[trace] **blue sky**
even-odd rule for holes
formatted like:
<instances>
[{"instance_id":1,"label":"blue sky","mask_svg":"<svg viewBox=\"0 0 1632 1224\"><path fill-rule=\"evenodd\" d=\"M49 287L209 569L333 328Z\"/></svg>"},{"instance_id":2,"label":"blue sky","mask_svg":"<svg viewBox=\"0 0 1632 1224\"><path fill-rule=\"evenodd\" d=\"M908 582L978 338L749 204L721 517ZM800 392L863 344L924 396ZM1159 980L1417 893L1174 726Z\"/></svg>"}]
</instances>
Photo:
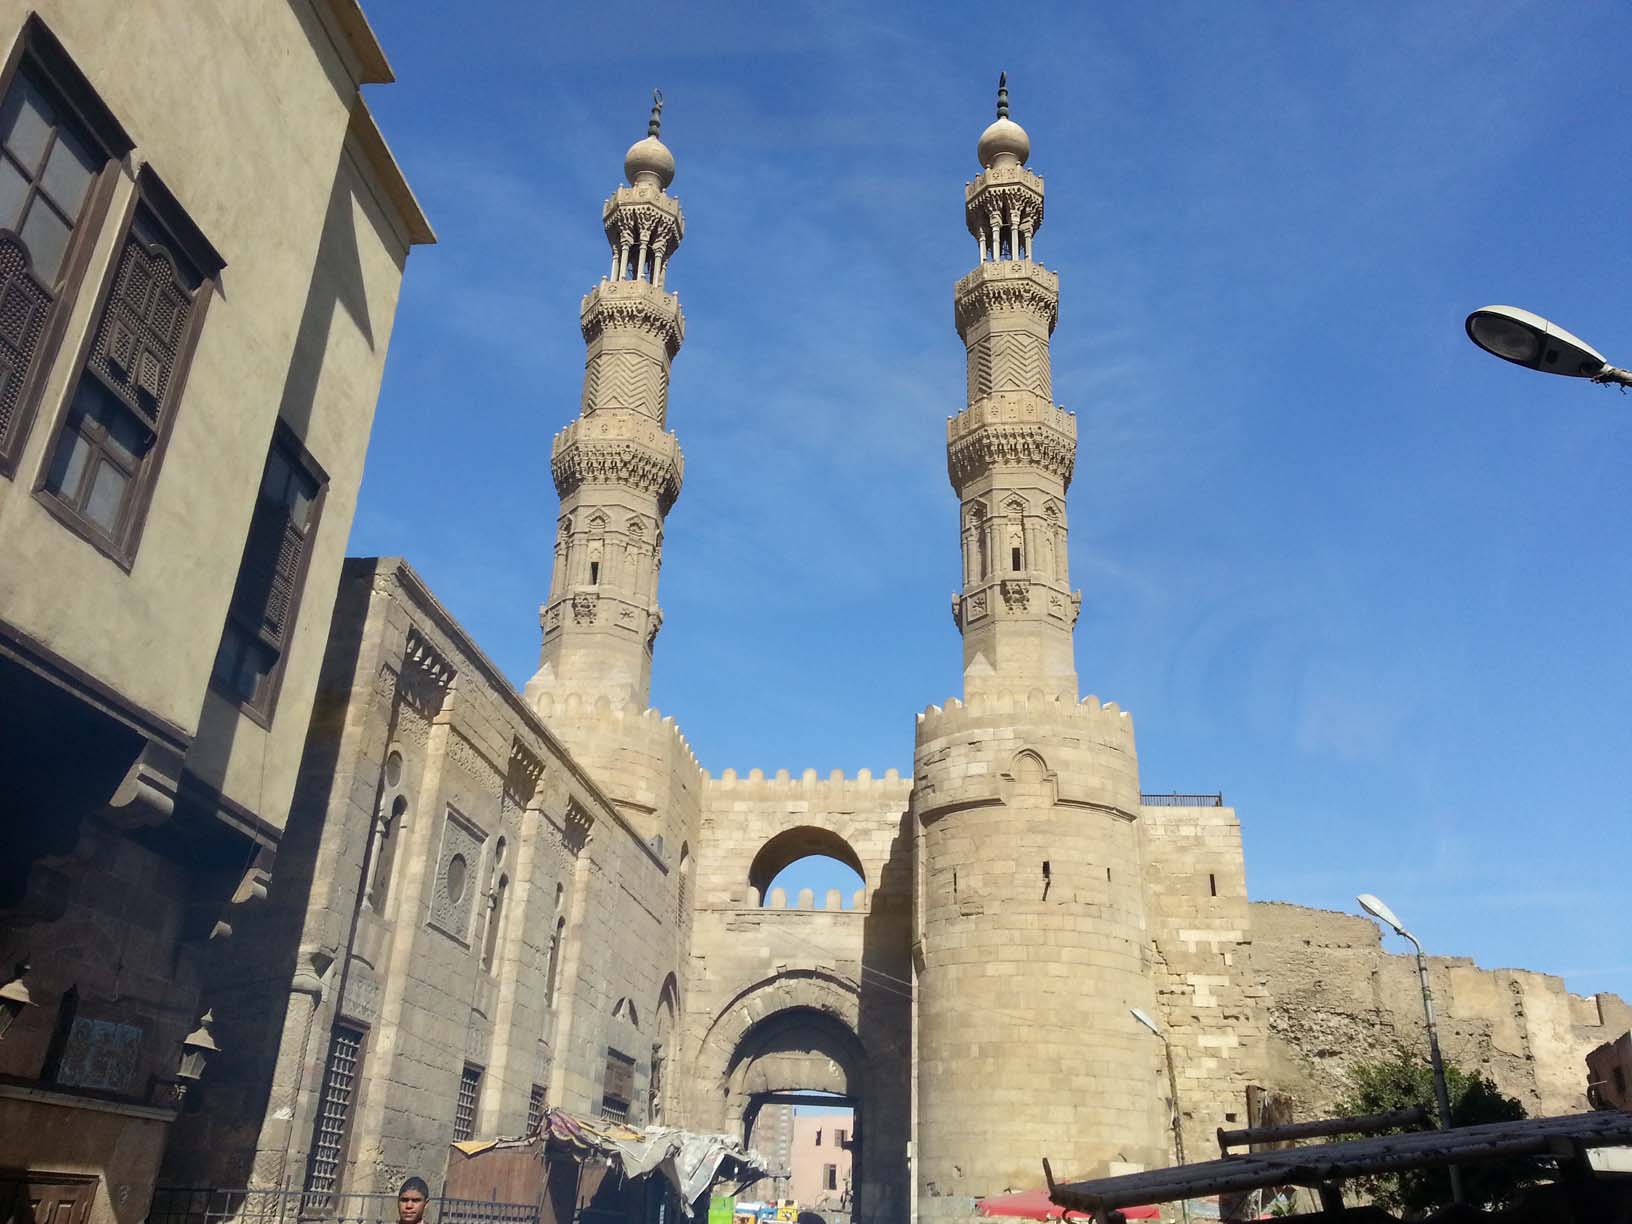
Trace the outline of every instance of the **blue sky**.
<instances>
[{"instance_id":1,"label":"blue sky","mask_svg":"<svg viewBox=\"0 0 1632 1224\"><path fill-rule=\"evenodd\" d=\"M951 287L974 261L961 203L1002 68L1049 194L1037 255L1063 277L1054 395L1079 417L1079 451L1069 502L1081 689L1134 712L1145 790L1221 791L1242 816L1252 896L1351 910L1356 891L1381 894L1435 951L1565 974L1573 990L1632 992L1632 950L1624 936L1632 830L1629 603L1632 592L1632 401L1611 390L1519 370L1477 352L1461 330L1468 310L1493 301L1530 307L1632 365L1632 227L1627 224L1632 98L1620 49L1632 43L1632 8L1481 1L1431 4L887 5L468 6L458 11L376 3L369 12L399 78L367 96L442 239L410 259L350 551L405 555L519 686L535 668L557 500L549 475L549 439L576 413L583 363L577 304L609 262L598 214L659 85L689 230L668 277L687 311L688 339L675 364L669 420L686 452L686 487L668 522L652 703L678 718L707 769L910 769L914 712L960 691L960 644L946 609L959 579L955 500L945 477L944 418L964 407L963 351L952 324Z\"/></svg>"}]
</instances>

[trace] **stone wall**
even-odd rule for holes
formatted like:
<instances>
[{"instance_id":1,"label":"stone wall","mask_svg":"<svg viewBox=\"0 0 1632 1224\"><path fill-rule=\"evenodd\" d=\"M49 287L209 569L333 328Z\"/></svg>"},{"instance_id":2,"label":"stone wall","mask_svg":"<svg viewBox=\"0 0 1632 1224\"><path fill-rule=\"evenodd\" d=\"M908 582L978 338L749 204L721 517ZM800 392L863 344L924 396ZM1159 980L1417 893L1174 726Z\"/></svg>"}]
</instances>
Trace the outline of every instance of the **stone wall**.
<instances>
[{"instance_id":1,"label":"stone wall","mask_svg":"<svg viewBox=\"0 0 1632 1224\"><path fill-rule=\"evenodd\" d=\"M1188 1160L1206 1159L1214 1152L1218 1127L1246 1124L1245 1090L1263 1076L1267 1022L1267 995L1253 968L1251 920L1239 823L1232 808L1145 803L1140 810L1151 935L1154 949L1160 1022L1172 1043Z\"/></svg>"},{"instance_id":2,"label":"stone wall","mask_svg":"<svg viewBox=\"0 0 1632 1224\"><path fill-rule=\"evenodd\" d=\"M859 1209L865 1219L902 1219L906 1213L910 1091L910 839L903 829L910 783L891 770L879 779L864 769L854 776L780 773L769 780L757 769L743 779L730 770L705 784L692 947L687 1039L689 1091L685 1115L687 1126L740 1132L764 1093L820 1089L852 1096L857 1110ZM864 888L851 895L762 895L781 867L812 853L848 861L864 879Z\"/></svg>"},{"instance_id":3,"label":"stone wall","mask_svg":"<svg viewBox=\"0 0 1632 1224\"><path fill-rule=\"evenodd\" d=\"M472 1125L475 1134L519 1134L538 1100L592 1115L602 1110L610 1050L633 1065L628 1115L638 1123L653 1111L651 1067L667 1060L678 1021L684 969L678 887L680 844L665 844L636 831L400 560L348 561L300 788L268 902L240 931L234 961L217 967L216 988L237 1000L241 1021L219 1036L224 1050L213 1107L186 1121L167 1163L167 1180L189 1184L300 1186L310 1174L316 1122L337 1028L362 1037L338 1182L347 1191L390 1190L409 1172L440 1178L465 1075L476 1076Z\"/></svg>"},{"instance_id":4,"label":"stone wall","mask_svg":"<svg viewBox=\"0 0 1632 1224\"><path fill-rule=\"evenodd\" d=\"M1363 917L1272 902L1251 905L1254 963L1270 994L1266 1085L1294 1096L1298 1118L1327 1117L1346 1088L1348 1069L1385 1055L1398 1043L1426 1050L1424 1015L1414 956L1384 952L1379 925ZM1507 1094L1517 1097L1532 1115L1559 1115L1586 1110L1585 1053L1632 1027L1632 1006L1614 994L1571 995L1558 977L1522 970L1482 969L1466 958L1432 956L1428 965L1445 1059L1490 1076Z\"/></svg>"}]
</instances>

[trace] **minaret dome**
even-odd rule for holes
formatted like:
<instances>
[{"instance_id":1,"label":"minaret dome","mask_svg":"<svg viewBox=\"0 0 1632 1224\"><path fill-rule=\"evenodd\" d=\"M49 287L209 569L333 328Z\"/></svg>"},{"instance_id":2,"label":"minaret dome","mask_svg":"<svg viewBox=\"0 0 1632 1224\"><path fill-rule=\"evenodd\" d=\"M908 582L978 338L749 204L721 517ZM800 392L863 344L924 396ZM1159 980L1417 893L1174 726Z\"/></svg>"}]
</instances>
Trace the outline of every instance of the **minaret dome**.
<instances>
[{"instance_id":1,"label":"minaret dome","mask_svg":"<svg viewBox=\"0 0 1632 1224\"><path fill-rule=\"evenodd\" d=\"M675 172L675 161L672 154L659 138L663 101L661 91L653 89L653 102L647 136L630 147L624 158L624 173L630 184L636 186L649 183L662 191L672 182Z\"/></svg>"},{"instance_id":2,"label":"minaret dome","mask_svg":"<svg viewBox=\"0 0 1632 1224\"><path fill-rule=\"evenodd\" d=\"M985 129L979 139L977 153L983 168L990 169L1025 165L1030 153L1030 139L1024 128L1009 118L1009 106L1006 73L1000 73L995 121Z\"/></svg>"}]
</instances>

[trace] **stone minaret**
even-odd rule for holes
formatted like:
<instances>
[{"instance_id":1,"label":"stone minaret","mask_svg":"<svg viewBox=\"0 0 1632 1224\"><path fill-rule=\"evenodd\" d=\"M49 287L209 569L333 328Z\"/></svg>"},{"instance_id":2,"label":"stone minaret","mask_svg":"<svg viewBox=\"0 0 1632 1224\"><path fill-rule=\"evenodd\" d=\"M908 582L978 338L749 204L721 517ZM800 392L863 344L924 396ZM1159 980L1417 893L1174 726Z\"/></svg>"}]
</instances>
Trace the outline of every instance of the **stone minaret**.
<instances>
[{"instance_id":1,"label":"stone minaret","mask_svg":"<svg viewBox=\"0 0 1632 1224\"><path fill-rule=\"evenodd\" d=\"M1033 241L1043 218L1044 181L1025 167L1030 139L1008 116L1007 90L1000 80L997 117L978 141L982 171L966 189L967 220L979 246L979 264L956 286L956 321L968 354L968 407L948 424L949 473L959 497L964 583L953 610L964 639L965 697L919 715L911 805L915 834L914 884L915 1216L925 1222L969 1218L974 1197L1041 1185L1043 1155L1061 1175L1092 1175L1164 1163L1164 1089L1159 1044L1128 1012L1156 1007L1140 842L1140 785L1131 719L1114 706L1076 697L1072 634L1079 599L1068 586L1065 496L1074 460L1075 419L1052 403L1048 343L1056 318L1059 279L1034 261Z\"/></svg>"},{"instance_id":2,"label":"stone minaret","mask_svg":"<svg viewBox=\"0 0 1632 1224\"><path fill-rule=\"evenodd\" d=\"M664 519L680 492L684 464L675 436L665 428L671 362L683 342L684 323L677 297L664 289L667 265L684 234L680 203L665 191L676 171L673 156L659 138L662 98L656 91L647 136L629 148L623 165L629 186L619 187L603 208L603 226L612 252L610 273L583 299L580 320L587 351L580 416L554 438L551 467L561 501L549 598L539 611L543 637L540 667L528 686L529 696L571 693L589 701L607 697L615 708L647 708L653 645L662 620L657 597Z\"/></svg>"},{"instance_id":3,"label":"stone minaret","mask_svg":"<svg viewBox=\"0 0 1632 1224\"><path fill-rule=\"evenodd\" d=\"M1072 474L1076 441L1075 418L1053 404L1049 344L1058 313L1058 276L1035 261L1034 242L1044 216L1044 180L1024 166L1030 151L1026 131L1009 119L1007 88L1000 82L996 121L983 133L977 149L983 170L965 189L966 222L979 247L979 263L955 288L956 325L967 349L967 409L948 422L948 471L961 503L963 589L953 600L953 614L964 638L965 692L1041 690L1070 700L1076 696L1072 633L1081 597L1069 589L1065 495Z\"/></svg>"}]
</instances>

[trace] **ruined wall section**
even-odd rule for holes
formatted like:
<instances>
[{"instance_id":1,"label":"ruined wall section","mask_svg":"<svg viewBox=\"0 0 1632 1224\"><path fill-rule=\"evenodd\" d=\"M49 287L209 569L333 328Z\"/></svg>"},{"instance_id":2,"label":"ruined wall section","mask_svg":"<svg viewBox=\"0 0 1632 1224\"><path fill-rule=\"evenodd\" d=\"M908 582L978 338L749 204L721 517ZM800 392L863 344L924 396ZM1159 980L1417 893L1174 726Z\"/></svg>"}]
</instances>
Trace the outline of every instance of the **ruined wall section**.
<instances>
[{"instance_id":1,"label":"ruined wall section","mask_svg":"<svg viewBox=\"0 0 1632 1224\"><path fill-rule=\"evenodd\" d=\"M856 1094L861 1164L867 1168L857 1205L864 1219L905 1219L910 1097L910 839L904 831L910 784L893 769L877 779L864 769L854 776L750 772L744 779L731 770L705 783L689 986L687 1126L738 1132L757 1092L806 1088ZM859 892L762 896L752 877L758 863L761 887L785 864L811 853L853 859L866 884ZM785 1038L762 1049L762 1037L777 1025L786 1028Z\"/></svg>"},{"instance_id":2,"label":"ruined wall section","mask_svg":"<svg viewBox=\"0 0 1632 1224\"><path fill-rule=\"evenodd\" d=\"M1299 1118L1327 1115L1346 1089L1351 1066L1387 1055L1396 1043L1426 1050L1424 1018L1414 956L1384 952L1380 928L1367 918L1279 903L1252 903L1254 961L1270 993L1267 1084L1294 1097ZM1445 1058L1490 1076L1507 1094L1517 1097L1532 1115L1563 1115L1587 1109L1585 1058L1587 1051L1632 1027L1632 1006L1616 995L1572 996L1557 976L1512 969L1483 970L1466 958L1431 956L1428 965Z\"/></svg>"},{"instance_id":3,"label":"ruined wall section","mask_svg":"<svg viewBox=\"0 0 1632 1224\"><path fill-rule=\"evenodd\" d=\"M1142 805L1140 822L1146 866L1147 904L1157 977L1158 1018L1172 1042L1188 1159L1203 1159L1215 1148L1217 1127L1245 1125L1246 1086L1263 1081L1268 1018L1267 995L1253 968L1251 925L1239 821L1231 807L1149 803Z\"/></svg>"}]
</instances>

